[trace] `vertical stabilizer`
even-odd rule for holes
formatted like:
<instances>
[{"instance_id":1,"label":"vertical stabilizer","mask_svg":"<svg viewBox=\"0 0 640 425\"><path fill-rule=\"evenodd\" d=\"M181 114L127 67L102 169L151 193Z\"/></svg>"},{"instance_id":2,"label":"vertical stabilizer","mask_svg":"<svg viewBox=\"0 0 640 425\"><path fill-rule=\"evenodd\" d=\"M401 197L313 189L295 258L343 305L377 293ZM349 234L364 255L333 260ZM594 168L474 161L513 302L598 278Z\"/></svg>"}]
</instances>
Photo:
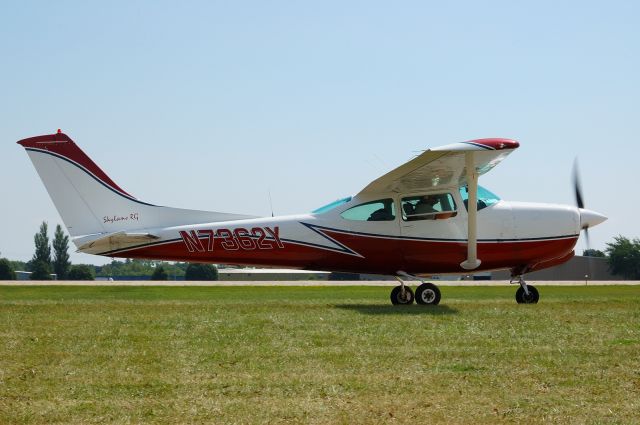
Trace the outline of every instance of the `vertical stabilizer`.
<instances>
[{"instance_id":1,"label":"vertical stabilizer","mask_svg":"<svg viewBox=\"0 0 640 425\"><path fill-rule=\"evenodd\" d=\"M253 216L162 207L138 200L120 187L104 172L65 134L59 131L59 133L23 139L18 142L27 152L72 237L132 230L176 226L180 225L254 218Z\"/></svg>"}]
</instances>

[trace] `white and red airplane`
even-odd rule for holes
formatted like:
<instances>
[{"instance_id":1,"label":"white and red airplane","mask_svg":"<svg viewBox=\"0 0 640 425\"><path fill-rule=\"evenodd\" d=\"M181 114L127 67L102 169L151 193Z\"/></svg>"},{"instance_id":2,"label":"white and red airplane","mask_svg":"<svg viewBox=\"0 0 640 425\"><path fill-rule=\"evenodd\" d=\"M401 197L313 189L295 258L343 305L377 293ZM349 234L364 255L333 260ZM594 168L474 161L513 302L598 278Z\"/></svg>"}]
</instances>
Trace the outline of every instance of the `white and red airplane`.
<instances>
[{"instance_id":1,"label":"white and red airplane","mask_svg":"<svg viewBox=\"0 0 640 425\"><path fill-rule=\"evenodd\" d=\"M607 217L583 208L580 192L576 185L578 207L535 203L507 202L478 185L478 177L492 169L520 145L514 140L494 138L469 141L430 149L372 182L355 195L333 202L310 213L277 217L259 217L239 214L181 209L154 205L137 199L125 191L104 173L67 135L59 131L55 133L21 140L64 222L79 252L114 257L284 267L302 269L392 275L401 283L390 292L392 304L438 304L441 298L439 288L418 276L438 274L462 274L503 269L511 270L512 282L521 284L516 293L517 303L537 303L539 292L522 278L525 273L561 264L571 258L581 230L597 225ZM403 279L417 279L422 281L414 293Z\"/></svg>"}]
</instances>

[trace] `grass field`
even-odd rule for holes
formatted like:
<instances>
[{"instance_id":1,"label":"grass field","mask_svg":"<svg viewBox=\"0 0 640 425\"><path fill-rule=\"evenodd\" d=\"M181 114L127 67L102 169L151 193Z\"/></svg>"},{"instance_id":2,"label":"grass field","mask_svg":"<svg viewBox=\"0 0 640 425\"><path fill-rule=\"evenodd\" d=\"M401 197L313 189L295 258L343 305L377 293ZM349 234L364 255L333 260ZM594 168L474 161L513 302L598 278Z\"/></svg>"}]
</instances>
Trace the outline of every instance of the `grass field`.
<instances>
[{"instance_id":1,"label":"grass field","mask_svg":"<svg viewBox=\"0 0 640 425\"><path fill-rule=\"evenodd\" d=\"M541 301L538 305L517 305L513 298L516 287L442 287L443 304L436 308L390 306L386 287L32 287L0 287L0 423L486 423L640 423L640 286L540 287Z\"/></svg>"}]
</instances>

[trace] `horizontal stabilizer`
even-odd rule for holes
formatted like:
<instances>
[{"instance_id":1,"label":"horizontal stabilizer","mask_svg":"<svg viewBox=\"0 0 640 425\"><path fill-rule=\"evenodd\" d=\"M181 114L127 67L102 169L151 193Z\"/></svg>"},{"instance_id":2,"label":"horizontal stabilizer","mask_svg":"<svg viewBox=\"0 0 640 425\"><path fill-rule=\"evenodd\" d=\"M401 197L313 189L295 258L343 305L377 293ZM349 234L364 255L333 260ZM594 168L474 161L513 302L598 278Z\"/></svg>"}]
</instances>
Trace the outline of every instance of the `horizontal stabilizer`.
<instances>
[{"instance_id":1,"label":"horizontal stabilizer","mask_svg":"<svg viewBox=\"0 0 640 425\"><path fill-rule=\"evenodd\" d=\"M96 235L83 238L80 240L74 241L78 246L78 252L89 253L107 252L114 250L121 249L150 242L154 242L160 238L159 236L148 233L136 233L121 231L103 235ZM87 239L92 239L88 241L82 241Z\"/></svg>"}]
</instances>

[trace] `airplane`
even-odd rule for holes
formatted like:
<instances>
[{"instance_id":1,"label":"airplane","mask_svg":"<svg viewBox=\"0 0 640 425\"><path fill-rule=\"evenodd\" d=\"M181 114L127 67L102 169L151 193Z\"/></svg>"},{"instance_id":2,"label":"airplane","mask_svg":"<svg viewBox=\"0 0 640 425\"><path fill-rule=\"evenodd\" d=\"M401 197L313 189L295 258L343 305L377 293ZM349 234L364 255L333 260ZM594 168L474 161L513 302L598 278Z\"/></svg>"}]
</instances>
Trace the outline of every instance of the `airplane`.
<instances>
[{"instance_id":1,"label":"airplane","mask_svg":"<svg viewBox=\"0 0 640 425\"><path fill-rule=\"evenodd\" d=\"M580 233L606 220L604 215L584 208L581 191L576 181L577 206L505 201L478 184L478 178L492 169L520 146L516 140L500 138L479 139L432 148L374 180L356 194L330 203L306 214L270 217L183 209L161 206L139 200L121 188L78 147L70 137L59 130L53 134L27 138L16 142L25 148L79 252L112 257L277 267L336 272L365 273L393 276L400 283L391 290L390 299L393 305L438 305L441 299L440 289L423 277L438 274L464 274L507 269L511 271L511 282L519 285L515 297L518 304L533 304L539 301L539 291L523 279L526 273L562 264L572 258ZM408 284L409 279L422 282L414 292Z\"/></svg>"}]
</instances>

